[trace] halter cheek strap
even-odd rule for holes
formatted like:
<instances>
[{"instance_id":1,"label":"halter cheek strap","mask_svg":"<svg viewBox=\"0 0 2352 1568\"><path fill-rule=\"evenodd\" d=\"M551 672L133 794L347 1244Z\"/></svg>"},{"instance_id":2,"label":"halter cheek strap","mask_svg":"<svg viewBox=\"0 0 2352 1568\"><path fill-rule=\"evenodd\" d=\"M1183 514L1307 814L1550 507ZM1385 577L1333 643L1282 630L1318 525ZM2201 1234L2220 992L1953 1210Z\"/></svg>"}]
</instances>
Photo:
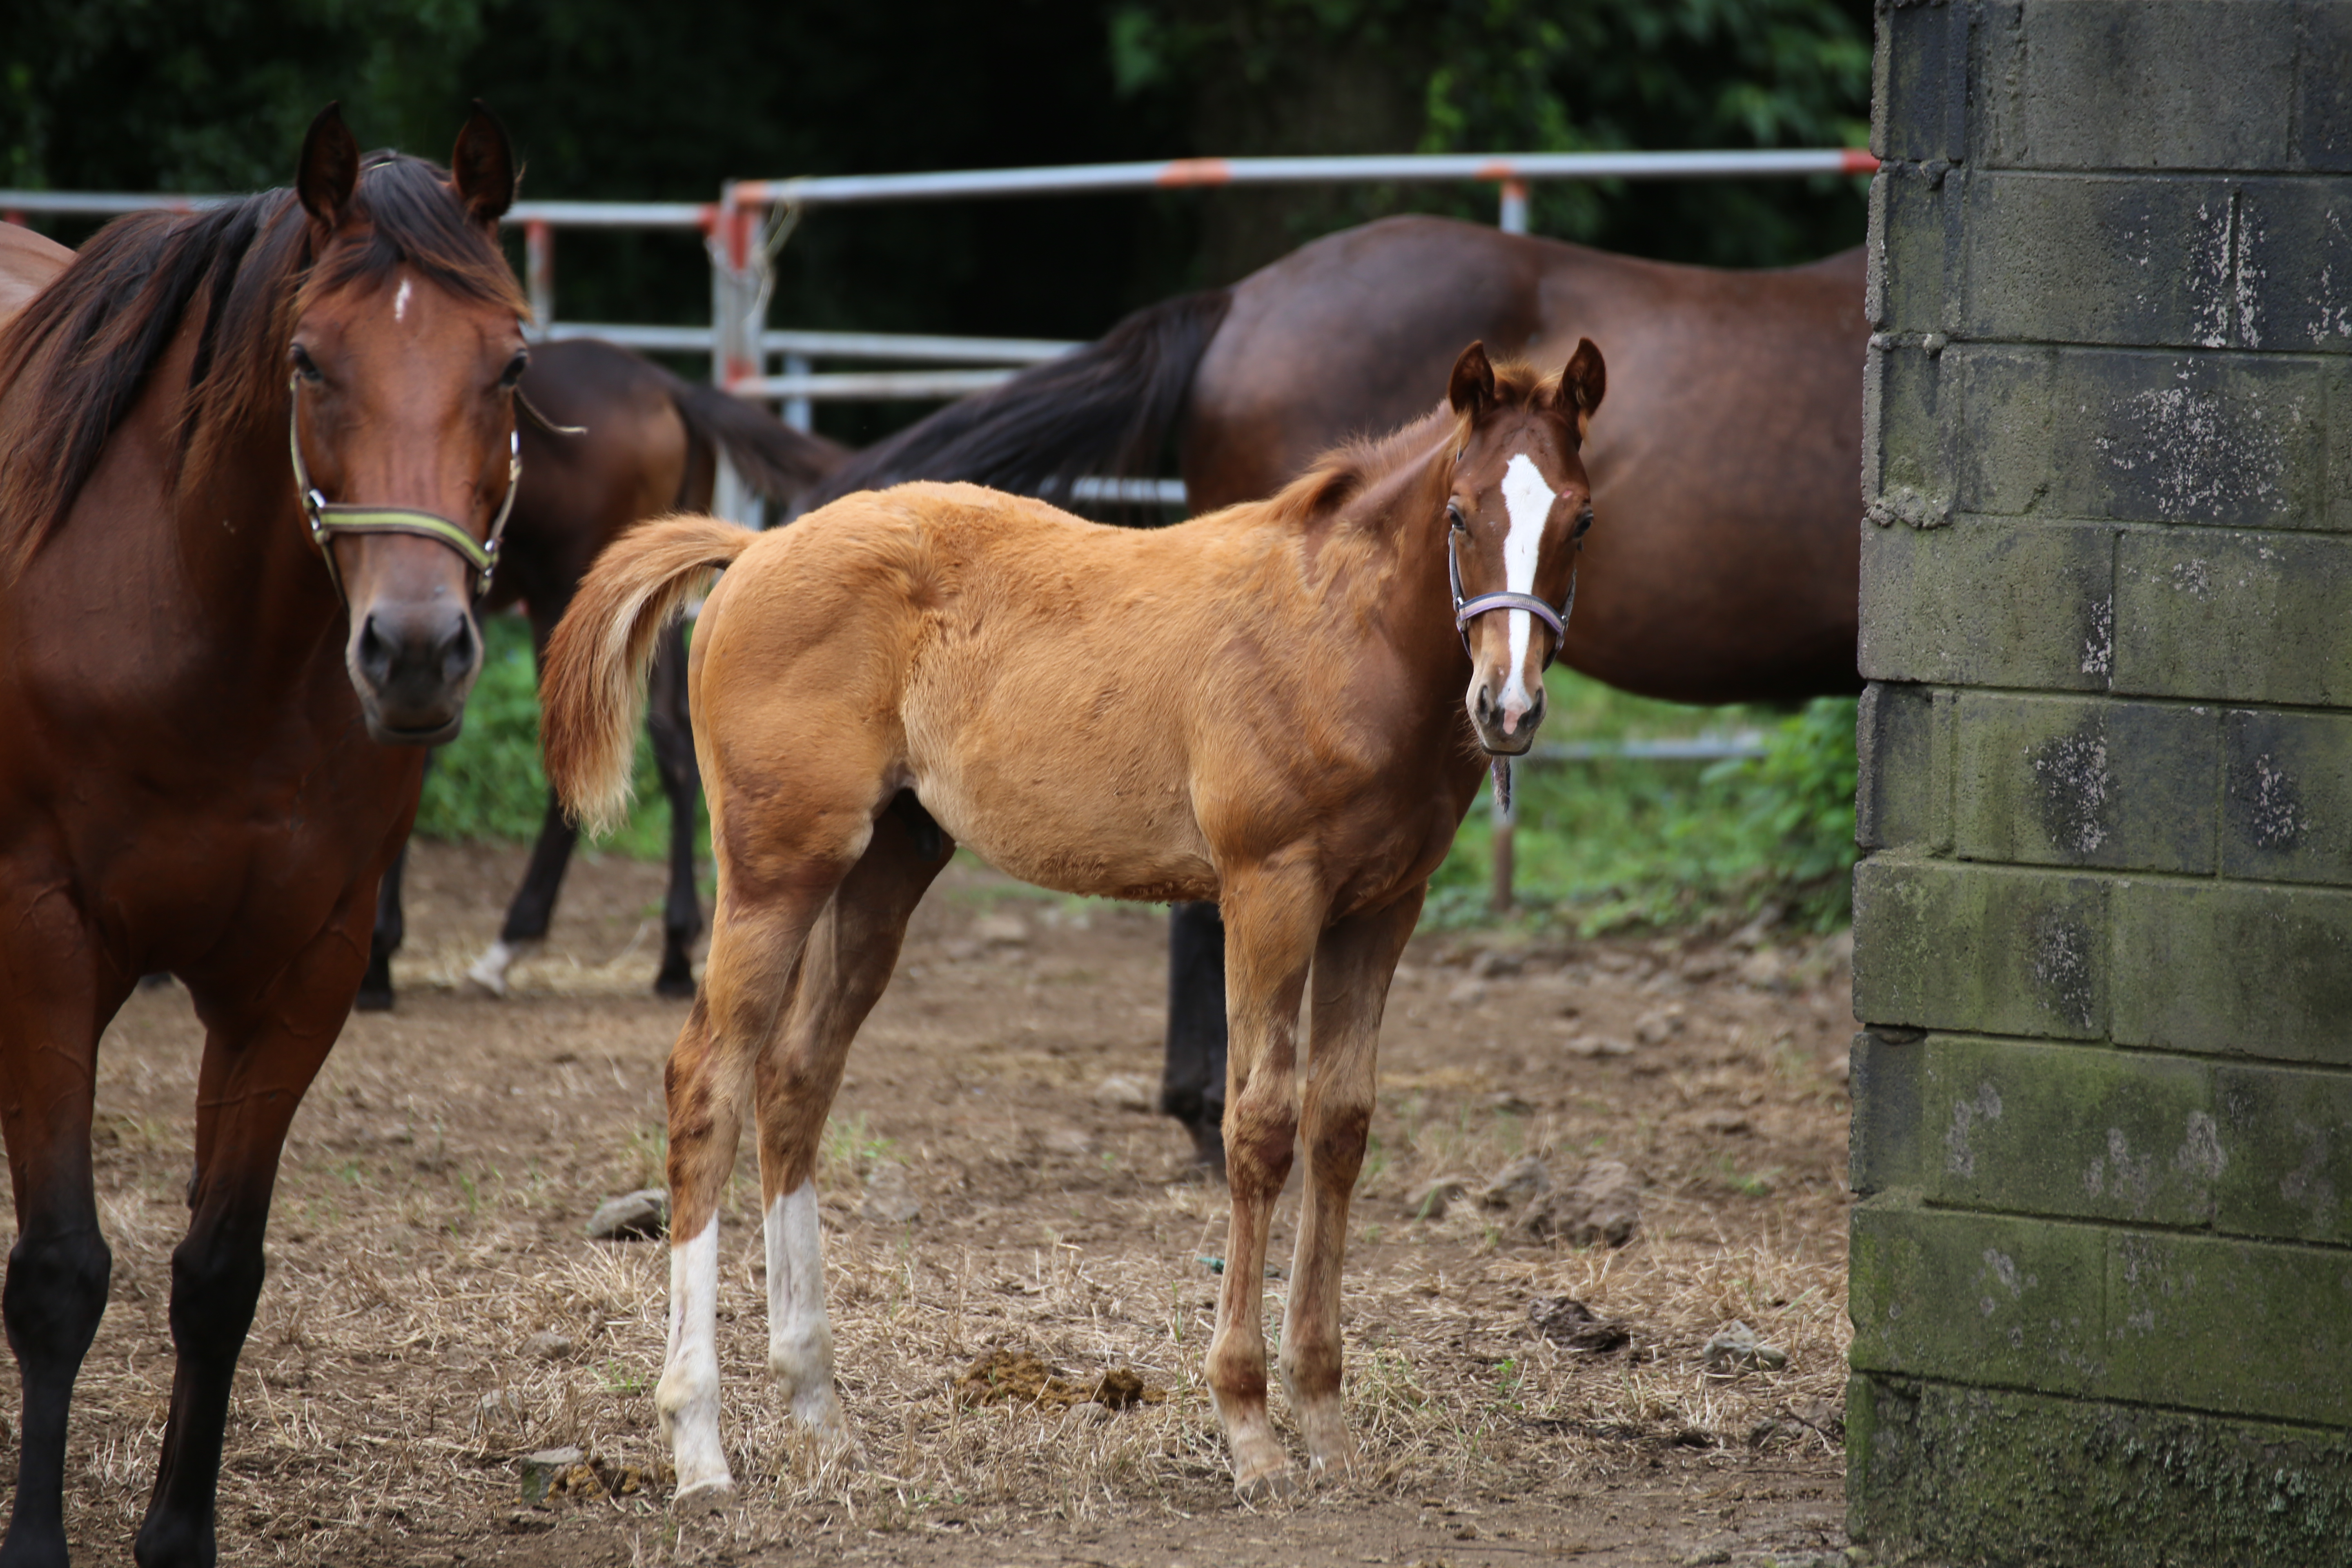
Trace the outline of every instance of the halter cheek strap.
<instances>
[{"instance_id":1,"label":"halter cheek strap","mask_svg":"<svg viewBox=\"0 0 2352 1568\"><path fill-rule=\"evenodd\" d=\"M509 431L509 486L484 541L477 542L467 530L442 516L421 510L329 502L312 484L301 452L299 431L299 373L289 380L289 446L293 473L313 546L320 552L339 598L348 605L348 595L330 545L332 534L406 533L433 540L457 552L467 563L478 600L488 592L499 556L501 539L518 491L521 469L518 433Z\"/></svg>"},{"instance_id":2,"label":"halter cheek strap","mask_svg":"<svg viewBox=\"0 0 2352 1568\"><path fill-rule=\"evenodd\" d=\"M1572 571L1567 600L1556 610L1548 601L1532 595L1507 591L1464 598L1457 552L1459 529L1449 526L1447 564L1456 626L1466 653L1471 651L1467 629L1470 622L1479 616L1497 610L1518 610L1527 612L1549 628L1553 637L1544 663L1547 669L1557 658L1565 637L1566 626L1573 606L1576 581Z\"/></svg>"}]
</instances>

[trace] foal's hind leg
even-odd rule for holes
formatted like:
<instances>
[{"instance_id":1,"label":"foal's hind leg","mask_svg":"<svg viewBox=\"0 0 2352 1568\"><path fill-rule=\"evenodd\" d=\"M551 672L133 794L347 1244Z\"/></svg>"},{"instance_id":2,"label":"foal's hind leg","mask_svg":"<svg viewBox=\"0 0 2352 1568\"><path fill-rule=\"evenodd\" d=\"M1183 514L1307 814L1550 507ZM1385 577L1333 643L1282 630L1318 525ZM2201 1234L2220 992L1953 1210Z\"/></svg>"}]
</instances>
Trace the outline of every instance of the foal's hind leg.
<instances>
[{"instance_id":1,"label":"foal's hind leg","mask_svg":"<svg viewBox=\"0 0 2352 1568\"><path fill-rule=\"evenodd\" d=\"M824 811L789 795L736 806L747 820L732 824L736 840L722 855L719 897L704 984L665 1069L668 1134L667 1173L672 1194L669 1335L665 1371L656 1390L656 1414L672 1447L677 1479L677 1504L688 1510L722 1504L733 1494L720 1436L715 1340L719 1203L733 1165L742 1119L751 1101L755 1065L784 1017L808 939L836 888L864 853L873 829L864 812ZM792 818L779 823L761 816L762 808Z\"/></svg>"},{"instance_id":2,"label":"foal's hind leg","mask_svg":"<svg viewBox=\"0 0 2352 1568\"><path fill-rule=\"evenodd\" d=\"M1342 1406L1339 1294L1349 1200L1360 1169L1375 1099L1378 1036L1388 986L1423 900L1419 889L1384 909L1351 916L1328 928L1318 942L1313 968L1308 1068L1299 1130L1307 1164L1279 1364L1294 1414L1308 1447L1311 1470L1347 1470L1356 1456Z\"/></svg>"},{"instance_id":3,"label":"foal's hind leg","mask_svg":"<svg viewBox=\"0 0 2352 1568\"><path fill-rule=\"evenodd\" d=\"M849 1044L891 978L909 917L954 847L908 792L877 821L870 847L834 897L809 940L785 1023L759 1063L758 1100L770 1315L769 1363L796 1417L831 1444L855 1443L835 1392L831 1331L824 1304L822 1248L814 1174L823 1127L838 1086Z\"/></svg>"},{"instance_id":4,"label":"foal's hind leg","mask_svg":"<svg viewBox=\"0 0 2352 1568\"><path fill-rule=\"evenodd\" d=\"M68 1408L75 1379L106 1307L111 1256L97 1224L90 1157L94 1056L100 1026L122 1004L131 978L100 974L91 941L61 895L5 910L9 940L0 943L0 1110L14 1190L17 1238L9 1252L0 1314L21 1373L22 1405L16 1489L0 1563L15 1568L66 1563L62 1489Z\"/></svg>"}]
</instances>

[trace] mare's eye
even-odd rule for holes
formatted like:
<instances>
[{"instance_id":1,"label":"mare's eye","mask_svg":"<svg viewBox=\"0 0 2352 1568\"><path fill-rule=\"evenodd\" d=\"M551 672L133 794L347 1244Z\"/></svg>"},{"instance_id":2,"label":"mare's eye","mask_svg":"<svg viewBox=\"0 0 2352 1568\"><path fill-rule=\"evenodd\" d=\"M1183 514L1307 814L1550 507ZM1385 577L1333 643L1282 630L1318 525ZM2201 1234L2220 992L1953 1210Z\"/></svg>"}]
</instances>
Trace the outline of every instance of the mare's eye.
<instances>
[{"instance_id":1,"label":"mare's eye","mask_svg":"<svg viewBox=\"0 0 2352 1568\"><path fill-rule=\"evenodd\" d=\"M518 385L529 364L528 352L519 350L501 373L499 383L501 389L511 390Z\"/></svg>"},{"instance_id":2,"label":"mare's eye","mask_svg":"<svg viewBox=\"0 0 2352 1568\"><path fill-rule=\"evenodd\" d=\"M1580 541L1591 527L1594 518L1593 510L1588 505L1578 513L1571 538Z\"/></svg>"},{"instance_id":3,"label":"mare's eye","mask_svg":"<svg viewBox=\"0 0 2352 1568\"><path fill-rule=\"evenodd\" d=\"M306 381L316 384L322 380L322 374L304 346L298 342L292 345L289 353L289 359L298 374Z\"/></svg>"}]
</instances>

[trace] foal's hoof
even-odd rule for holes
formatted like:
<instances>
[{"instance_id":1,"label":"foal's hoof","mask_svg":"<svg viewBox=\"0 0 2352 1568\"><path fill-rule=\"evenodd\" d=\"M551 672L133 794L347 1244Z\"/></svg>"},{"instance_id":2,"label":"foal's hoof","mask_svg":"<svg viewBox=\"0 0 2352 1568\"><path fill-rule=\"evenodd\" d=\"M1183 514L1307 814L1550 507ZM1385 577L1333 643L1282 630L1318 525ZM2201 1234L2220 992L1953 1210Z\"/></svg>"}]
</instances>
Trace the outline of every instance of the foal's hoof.
<instances>
[{"instance_id":1,"label":"foal's hoof","mask_svg":"<svg viewBox=\"0 0 2352 1568\"><path fill-rule=\"evenodd\" d=\"M673 1512L680 1517L703 1517L731 1508L737 1500L736 1489L730 1479L698 1483L680 1489L673 1499Z\"/></svg>"},{"instance_id":2,"label":"foal's hoof","mask_svg":"<svg viewBox=\"0 0 2352 1568\"><path fill-rule=\"evenodd\" d=\"M1236 1477L1235 1493L1239 1501L1253 1505L1291 1499L1298 1494L1300 1488L1297 1476L1286 1465L1247 1477Z\"/></svg>"}]
</instances>

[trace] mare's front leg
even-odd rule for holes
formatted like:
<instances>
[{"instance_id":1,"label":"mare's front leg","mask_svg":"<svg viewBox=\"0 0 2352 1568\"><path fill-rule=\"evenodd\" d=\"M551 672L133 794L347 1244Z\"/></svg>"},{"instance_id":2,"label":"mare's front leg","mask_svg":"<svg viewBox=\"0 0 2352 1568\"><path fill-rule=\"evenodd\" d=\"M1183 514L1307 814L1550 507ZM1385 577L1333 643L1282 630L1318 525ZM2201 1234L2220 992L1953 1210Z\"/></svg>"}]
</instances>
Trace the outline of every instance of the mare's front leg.
<instances>
[{"instance_id":1,"label":"mare's front leg","mask_svg":"<svg viewBox=\"0 0 2352 1568\"><path fill-rule=\"evenodd\" d=\"M953 844L908 792L875 825L874 838L811 934L785 1023L759 1063L757 1084L770 1316L769 1365L797 1418L830 1446L855 1447L835 1384L832 1336L825 1307L818 1203L813 1179L824 1128L853 1038L892 976L908 920L931 881L952 856Z\"/></svg>"},{"instance_id":2,"label":"mare's front leg","mask_svg":"<svg viewBox=\"0 0 2352 1568\"><path fill-rule=\"evenodd\" d=\"M700 783L694 750L688 688L688 660L683 621L667 627L658 643L650 675L647 729L670 816L669 882L665 906L663 955L654 987L658 995L680 999L693 997L696 989L690 957L691 946L704 927L696 881L696 848Z\"/></svg>"},{"instance_id":3,"label":"mare's front leg","mask_svg":"<svg viewBox=\"0 0 2352 1568\"><path fill-rule=\"evenodd\" d=\"M368 963L353 1004L358 1011L391 1011L394 1006L395 994L389 963L404 942L404 913L402 896L407 847L404 843L379 883Z\"/></svg>"},{"instance_id":4,"label":"mare's front leg","mask_svg":"<svg viewBox=\"0 0 2352 1568\"><path fill-rule=\"evenodd\" d=\"M129 993L131 979L107 973L92 934L63 897L52 891L0 913L10 936L0 946L0 1111L14 1191L17 1237L9 1253L0 1312L21 1373L22 1404L16 1490L0 1563L9 1568L47 1568L68 1561L62 1516L62 1484L68 1411L74 1382L105 1310L111 1255L100 1233L94 1203L90 1146L97 1034Z\"/></svg>"},{"instance_id":5,"label":"mare's front leg","mask_svg":"<svg viewBox=\"0 0 2352 1568\"><path fill-rule=\"evenodd\" d=\"M1311 1470L1347 1471L1356 1458L1341 1400L1340 1285L1350 1197L1360 1170L1375 1100L1378 1038L1385 999L1397 962L1414 929L1425 890L1419 887L1383 909L1350 916L1328 928L1318 944L1313 968L1308 1067L1299 1128L1307 1165L1279 1363L1286 1392L1308 1448Z\"/></svg>"},{"instance_id":6,"label":"mare's front leg","mask_svg":"<svg viewBox=\"0 0 2352 1568\"><path fill-rule=\"evenodd\" d=\"M373 902L354 888L325 927L257 993L200 975L190 979L197 1013L207 1027L197 1092L195 1171L189 1187L190 1226L172 1259L171 1327L178 1358L155 1489L134 1549L142 1568L214 1563L216 1485L234 1374L263 1283L266 1227L282 1147L291 1119L343 1026L360 973Z\"/></svg>"},{"instance_id":7,"label":"mare's front leg","mask_svg":"<svg viewBox=\"0 0 2352 1568\"><path fill-rule=\"evenodd\" d=\"M1193 1140L1196 1164L1222 1176L1224 1158L1222 1127L1227 1069L1225 927L1216 903L1185 902L1173 906L1170 918L1169 992L1163 1079L1158 1109L1183 1124Z\"/></svg>"},{"instance_id":8,"label":"mare's front leg","mask_svg":"<svg viewBox=\"0 0 2352 1568\"><path fill-rule=\"evenodd\" d=\"M1225 877L1222 904L1227 931L1226 959L1230 1028L1227 1094L1223 1127L1231 1214L1216 1329L1207 1358L1207 1375L1226 1436L1239 1496L1251 1500L1293 1490L1289 1461L1273 1430L1267 1408L1267 1366L1263 1324L1264 1271L1272 1210L1291 1168L1298 1119L1295 1084L1297 1017L1324 910L1312 866L1277 863Z\"/></svg>"}]
</instances>

